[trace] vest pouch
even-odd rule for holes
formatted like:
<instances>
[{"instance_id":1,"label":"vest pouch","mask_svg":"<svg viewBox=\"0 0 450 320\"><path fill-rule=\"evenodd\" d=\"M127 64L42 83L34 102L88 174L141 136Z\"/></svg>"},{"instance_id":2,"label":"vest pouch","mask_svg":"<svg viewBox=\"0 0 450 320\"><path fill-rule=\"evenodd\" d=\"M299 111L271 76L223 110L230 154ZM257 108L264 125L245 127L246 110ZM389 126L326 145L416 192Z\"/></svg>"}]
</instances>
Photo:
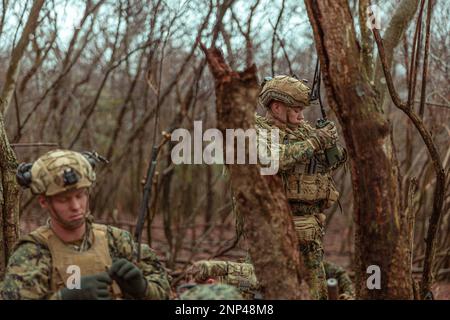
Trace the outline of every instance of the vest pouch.
<instances>
[{"instance_id":1,"label":"vest pouch","mask_svg":"<svg viewBox=\"0 0 450 320\"><path fill-rule=\"evenodd\" d=\"M311 203L321 200L325 199L326 193L324 187L323 188L324 183L323 179L320 174L312 175L302 174L304 175L289 175L287 178L287 186L286 190L288 200L296 200Z\"/></svg>"},{"instance_id":2,"label":"vest pouch","mask_svg":"<svg viewBox=\"0 0 450 320\"><path fill-rule=\"evenodd\" d=\"M294 224L298 239L299 245L306 245L314 242L321 241L323 234L323 228L317 217L314 215L308 215L306 216L294 216L293 218Z\"/></svg>"},{"instance_id":3,"label":"vest pouch","mask_svg":"<svg viewBox=\"0 0 450 320\"><path fill-rule=\"evenodd\" d=\"M326 200L325 204L324 209L330 208L338 199L340 194L339 193L336 188L333 182L330 177L329 193Z\"/></svg>"},{"instance_id":4,"label":"vest pouch","mask_svg":"<svg viewBox=\"0 0 450 320\"><path fill-rule=\"evenodd\" d=\"M317 203L318 201L325 200L325 204L324 208L328 208L337 201L339 194L330 175L316 173L318 174L310 175L305 174L301 175L295 174L289 175L285 178L285 182L287 199L292 201L293 200L308 203Z\"/></svg>"}]
</instances>

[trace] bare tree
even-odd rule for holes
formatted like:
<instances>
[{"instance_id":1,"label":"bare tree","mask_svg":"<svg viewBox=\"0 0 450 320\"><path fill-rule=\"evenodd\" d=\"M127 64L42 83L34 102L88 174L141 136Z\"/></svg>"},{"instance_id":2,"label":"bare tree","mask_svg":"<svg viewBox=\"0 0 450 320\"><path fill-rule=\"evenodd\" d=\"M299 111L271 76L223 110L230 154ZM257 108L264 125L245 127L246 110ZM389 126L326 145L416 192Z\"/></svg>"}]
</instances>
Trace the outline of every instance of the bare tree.
<instances>
[{"instance_id":1,"label":"bare tree","mask_svg":"<svg viewBox=\"0 0 450 320\"><path fill-rule=\"evenodd\" d=\"M229 165L231 184L236 197L238 209L244 220L244 231L248 238L250 245L249 249L257 276L261 284L264 297L268 299L299 299L301 279L300 258L297 248L297 239L280 178L276 176L263 177L260 173L257 165ZM218 49L207 49L203 47L210 69L214 76L216 87L216 103L218 127L224 133L227 128L241 128L245 130L253 126L256 101L260 90L256 75L256 69L254 65L240 73L235 72L226 64L222 55Z\"/></svg>"},{"instance_id":2,"label":"bare tree","mask_svg":"<svg viewBox=\"0 0 450 320\"><path fill-rule=\"evenodd\" d=\"M2 277L9 255L12 253L13 247L19 236L19 188L15 180L15 173L17 166L16 156L9 143L5 128L3 116L7 110L16 87L17 79L20 68L20 63L31 36L34 32L37 26L40 11L44 3L44 0L36 0L33 4L26 24L19 41L12 52L10 61L0 99L0 183L0 256L0 278Z\"/></svg>"},{"instance_id":3,"label":"bare tree","mask_svg":"<svg viewBox=\"0 0 450 320\"><path fill-rule=\"evenodd\" d=\"M376 94L376 88L371 84L369 51L368 34L362 31L364 44L361 51L356 35L349 6L346 1L324 1L318 2L306 0L309 18L313 28L317 49L323 69L323 74L328 99L342 126L351 161L354 202L354 217L356 224L356 287L359 297L365 299L413 299L412 262L412 232L414 217L411 209L402 205L401 177L394 144L391 126L382 108L383 98ZM413 17L411 7L418 3L405 0L399 7L392 20L386 35L389 40L389 57L392 57L392 51L407 25L403 19L398 27L398 17L409 18ZM366 285L366 270L371 265L379 266L381 273L381 290L369 290ZM383 69L391 69L384 60ZM418 130L426 135L423 125ZM361 53L367 57L360 60ZM342 21L338 25L333 21ZM415 124L413 117L408 114Z\"/></svg>"}]
</instances>

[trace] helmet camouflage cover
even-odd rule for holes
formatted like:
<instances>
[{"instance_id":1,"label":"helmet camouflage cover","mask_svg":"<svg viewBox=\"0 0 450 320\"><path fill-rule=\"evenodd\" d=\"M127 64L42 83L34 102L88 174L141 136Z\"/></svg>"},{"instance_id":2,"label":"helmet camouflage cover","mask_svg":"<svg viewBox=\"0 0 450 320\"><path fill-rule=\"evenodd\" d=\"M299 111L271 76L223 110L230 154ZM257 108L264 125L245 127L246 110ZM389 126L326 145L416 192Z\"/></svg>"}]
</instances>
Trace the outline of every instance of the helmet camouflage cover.
<instances>
[{"instance_id":1,"label":"helmet camouflage cover","mask_svg":"<svg viewBox=\"0 0 450 320\"><path fill-rule=\"evenodd\" d=\"M45 154L33 163L31 170L31 182L30 187L33 194L43 194L47 196L51 196L68 190L89 187L92 185L96 178L94 170L92 166L84 155L78 152L67 150L53 150Z\"/></svg>"},{"instance_id":2,"label":"helmet camouflage cover","mask_svg":"<svg viewBox=\"0 0 450 320\"><path fill-rule=\"evenodd\" d=\"M221 283L231 285L239 289L240 292L244 294L255 291L259 289L259 283L255 274L253 265L249 263L241 263L229 261L211 260L202 260L194 263L187 271L188 281L193 281L200 283L207 281L210 277L220 282Z\"/></svg>"},{"instance_id":3,"label":"helmet camouflage cover","mask_svg":"<svg viewBox=\"0 0 450 320\"><path fill-rule=\"evenodd\" d=\"M244 300L238 289L232 286L225 284L201 284L197 285L181 294L180 300Z\"/></svg>"},{"instance_id":4,"label":"helmet camouflage cover","mask_svg":"<svg viewBox=\"0 0 450 320\"><path fill-rule=\"evenodd\" d=\"M263 107L268 108L272 100L280 101L291 107L305 107L310 105L310 95L311 89L302 81L286 75L279 75L265 82L258 98L258 105Z\"/></svg>"}]
</instances>

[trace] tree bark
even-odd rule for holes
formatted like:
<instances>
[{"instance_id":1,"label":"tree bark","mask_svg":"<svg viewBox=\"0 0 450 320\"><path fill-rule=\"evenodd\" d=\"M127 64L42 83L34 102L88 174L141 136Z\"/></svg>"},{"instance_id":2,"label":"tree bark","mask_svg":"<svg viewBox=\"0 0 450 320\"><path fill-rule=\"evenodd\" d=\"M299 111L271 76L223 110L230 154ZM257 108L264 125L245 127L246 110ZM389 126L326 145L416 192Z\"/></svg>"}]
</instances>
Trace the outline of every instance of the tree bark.
<instances>
[{"instance_id":1,"label":"tree bark","mask_svg":"<svg viewBox=\"0 0 450 320\"><path fill-rule=\"evenodd\" d=\"M15 155L8 141L6 133L2 114L0 112L0 278L2 280L7 261L13 250L13 247L19 236L19 187L16 182L15 175L17 164Z\"/></svg>"},{"instance_id":2,"label":"tree bark","mask_svg":"<svg viewBox=\"0 0 450 320\"><path fill-rule=\"evenodd\" d=\"M413 299L411 264L411 256L408 249L410 236L407 213L401 211L401 199L398 181L399 175L389 122L382 112L379 99L364 70L364 65L359 59L361 50L358 43L348 3L344 0L335 1L325 0L321 1L305 0L309 18L314 31L316 46L321 62L328 100L342 127L350 158L354 199L354 219L356 223L355 259L356 263L356 289L358 297L364 299ZM379 266L381 273L381 288L370 290L367 285L367 268L371 265Z\"/></svg>"},{"instance_id":3,"label":"tree bark","mask_svg":"<svg viewBox=\"0 0 450 320\"><path fill-rule=\"evenodd\" d=\"M302 264L297 247L297 239L280 178L276 176L261 176L258 165L244 164L229 164L229 168L231 184L234 191L238 209L244 220L244 232L248 238L250 255L255 268L256 274L262 286L262 292L265 299L299 299L301 295L300 289ZM225 136L225 129L240 128L244 130L254 127L254 113L256 105L257 96L260 90L257 79L255 64L239 73L232 70L226 63L220 51L214 48L210 49L202 48L206 55L209 66L215 80L217 119L218 127Z\"/></svg>"}]
</instances>

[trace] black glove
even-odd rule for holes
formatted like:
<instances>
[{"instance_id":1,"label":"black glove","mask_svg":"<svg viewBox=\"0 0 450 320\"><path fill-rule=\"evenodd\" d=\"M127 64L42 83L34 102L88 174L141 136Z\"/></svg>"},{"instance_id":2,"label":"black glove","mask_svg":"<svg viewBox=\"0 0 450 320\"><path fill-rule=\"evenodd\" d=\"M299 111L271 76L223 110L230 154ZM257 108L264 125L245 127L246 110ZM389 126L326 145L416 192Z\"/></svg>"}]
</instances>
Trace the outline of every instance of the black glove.
<instances>
[{"instance_id":1,"label":"black glove","mask_svg":"<svg viewBox=\"0 0 450 320\"><path fill-rule=\"evenodd\" d=\"M142 298L145 296L147 288L147 282L143 275L142 271L136 266L131 262L123 258L114 261L109 271L111 278L115 280L121 289L123 294L126 294L136 299Z\"/></svg>"},{"instance_id":2,"label":"black glove","mask_svg":"<svg viewBox=\"0 0 450 320\"><path fill-rule=\"evenodd\" d=\"M112 280L107 272L95 274L94 275L86 276L81 277L80 282L80 289L71 289L65 288L61 289L60 293L63 300L110 300L111 298L108 286L112 284Z\"/></svg>"}]
</instances>

